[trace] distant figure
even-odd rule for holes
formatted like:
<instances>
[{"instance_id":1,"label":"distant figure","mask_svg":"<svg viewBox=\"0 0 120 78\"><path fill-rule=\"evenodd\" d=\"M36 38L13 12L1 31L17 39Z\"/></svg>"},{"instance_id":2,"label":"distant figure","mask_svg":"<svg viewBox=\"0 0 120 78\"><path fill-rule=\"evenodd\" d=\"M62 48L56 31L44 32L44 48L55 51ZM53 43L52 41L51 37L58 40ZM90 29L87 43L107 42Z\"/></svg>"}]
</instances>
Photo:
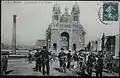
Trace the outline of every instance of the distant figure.
<instances>
[{"instance_id":1,"label":"distant figure","mask_svg":"<svg viewBox=\"0 0 120 78\"><path fill-rule=\"evenodd\" d=\"M78 55L79 59L79 65L80 69L81 69L83 61L83 58L82 53L79 53L79 57Z\"/></svg>"},{"instance_id":2,"label":"distant figure","mask_svg":"<svg viewBox=\"0 0 120 78\"><path fill-rule=\"evenodd\" d=\"M52 67L53 59L53 55L52 51L50 51L51 55L49 55L49 59Z\"/></svg>"},{"instance_id":3,"label":"distant figure","mask_svg":"<svg viewBox=\"0 0 120 78\"><path fill-rule=\"evenodd\" d=\"M56 56L54 52L53 55L53 60L56 61Z\"/></svg>"},{"instance_id":4,"label":"distant figure","mask_svg":"<svg viewBox=\"0 0 120 78\"><path fill-rule=\"evenodd\" d=\"M87 67L87 72L89 76L92 76L92 73L93 63L96 62L96 59L93 53L92 53L88 56Z\"/></svg>"},{"instance_id":5,"label":"distant figure","mask_svg":"<svg viewBox=\"0 0 120 78\"><path fill-rule=\"evenodd\" d=\"M96 66L96 76L97 78L99 74L101 78L102 77L103 65L103 60L101 56L98 56L98 58Z\"/></svg>"},{"instance_id":6,"label":"distant figure","mask_svg":"<svg viewBox=\"0 0 120 78\"><path fill-rule=\"evenodd\" d=\"M1 75L2 75L6 74L7 68L8 59L6 55L1 55Z\"/></svg>"},{"instance_id":7,"label":"distant figure","mask_svg":"<svg viewBox=\"0 0 120 78\"><path fill-rule=\"evenodd\" d=\"M1 51L1 75L5 75L7 70L8 63L8 59L9 53L8 51Z\"/></svg>"},{"instance_id":8,"label":"distant figure","mask_svg":"<svg viewBox=\"0 0 120 78\"><path fill-rule=\"evenodd\" d=\"M65 53L63 48L61 48L61 51L58 56L59 60L60 68L63 66L64 58L65 55L66 57L66 53Z\"/></svg>"},{"instance_id":9,"label":"distant figure","mask_svg":"<svg viewBox=\"0 0 120 78\"><path fill-rule=\"evenodd\" d=\"M84 57L82 62L81 69L81 76L86 76L85 70L86 68L85 58Z\"/></svg>"},{"instance_id":10,"label":"distant figure","mask_svg":"<svg viewBox=\"0 0 120 78\"><path fill-rule=\"evenodd\" d=\"M39 71L37 70L41 71L40 60L40 54L39 49L36 49L37 52L36 52L34 56L36 61L35 70L35 71Z\"/></svg>"},{"instance_id":11,"label":"distant figure","mask_svg":"<svg viewBox=\"0 0 120 78\"><path fill-rule=\"evenodd\" d=\"M111 53L109 55L108 53L107 60L107 64L108 72L111 73L112 73L112 65L113 57Z\"/></svg>"},{"instance_id":12,"label":"distant figure","mask_svg":"<svg viewBox=\"0 0 120 78\"><path fill-rule=\"evenodd\" d=\"M46 45L45 47L44 45L43 50L41 50L40 54L42 57L42 66L43 74L44 76L46 71L45 70L46 67L47 73L48 76L50 73L50 72L49 59L50 61L49 56L50 55L52 54L48 51Z\"/></svg>"},{"instance_id":13,"label":"distant figure","mask_svg":"<svg viewBox=\"0 0 120 78\"><path fill-rule=\"evenodd\" d=\"M66 67L66 56L61 57L63 58L63 67L62 65L64 73L66 73L67 72Z\"/></svg>"},{"instance_id":14,"label":"distant figure","mask_svg":"<svg viewBox=\"0 0 120 78\"><path fill-rule=\"evenodd\" d=\"M77 67L79 58L77 54L77 51L75 51L74 55L73 53L74 64L74 68L76 68Z\"/></svg>"},{"instance_id":15,"label":"distant figure","mask_svg":"<svg viewBox=\"0 0 120 78\"><path fill-rule=\"evenodd\" d=\"M67 65L67 69L71 68L70 67L72 58L71 51L69 51L67 55L67 63L68 61Z\"/></svg>"},{"instance_id":16,"label":"distant figure","mask_svg":"<svg viewBox=\"0 0 120 78\"><path fill-rule=\"evenodd\" d=\"M29 63L33 63L31 61L32 55L31 54L31 50L29 50L28 57Z\"/></svg>"},{"instance_id":17,"label":"distant figure","mask_svg":"<svg viewBox=\"0 0 120 78\"><path fill-rule=\"evenodd\" d=\"M39 67L39 71L41 72L42 68L42 62L43 64L42 59L42 55L40 55L41 51L41 47L39 50L39 56L38 61L39 59L39 65L38 63Z\"/></svg>"}]
</instances>

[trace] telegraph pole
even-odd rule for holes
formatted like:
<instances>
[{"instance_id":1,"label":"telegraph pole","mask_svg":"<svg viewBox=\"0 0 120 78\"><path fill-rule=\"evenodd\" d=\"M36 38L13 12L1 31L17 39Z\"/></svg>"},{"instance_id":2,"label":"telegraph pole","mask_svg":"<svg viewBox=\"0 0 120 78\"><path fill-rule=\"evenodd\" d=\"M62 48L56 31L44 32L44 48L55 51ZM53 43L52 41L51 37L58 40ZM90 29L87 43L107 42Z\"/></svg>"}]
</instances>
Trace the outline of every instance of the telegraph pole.
<instances>
[{"instance_id":1,"label":"telegraph pole","mask_svg":"<svg viewBox=\"0 0 120 78\"><path fill-rule=\"evenodd\" d=\"M12 53L15 54L16 54L16 19L17 15L13 15L13 27L12 40Z\"/></svg>"}]
</instances>

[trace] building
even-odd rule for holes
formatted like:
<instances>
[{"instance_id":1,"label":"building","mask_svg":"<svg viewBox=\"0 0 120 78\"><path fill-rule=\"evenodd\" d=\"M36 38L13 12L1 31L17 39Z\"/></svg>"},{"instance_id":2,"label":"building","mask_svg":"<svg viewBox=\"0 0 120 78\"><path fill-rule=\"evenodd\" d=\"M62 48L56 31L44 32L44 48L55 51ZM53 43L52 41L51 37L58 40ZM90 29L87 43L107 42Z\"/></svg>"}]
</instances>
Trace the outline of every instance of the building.
<instances>
[{"instance_id":1,"label":"building","mask_svg":"<svg viewBox=\"0 0 120 78\"><path fill-rule=\"evenodd\" d=\"M105 51L111 51L115 57L118 57L120 52L119 47L119 40L120 34L112 36L106 36L106 40L107 38L105 45Z\"/></svg>"},{"instance_id":2,"label":"building","mask_svg":"<svg viewBox=\"0 0 120 78\"><path fill-rule=\"evenodd\" d=\"M98 47L97 42L98 41L91 41L91 45L90 50L93 51L97 51L97 45ZM99 47L98 51L100 49Z\"/></svg>"},{"instance_id":3,"label":"building","mask_svg":"<svg viewBox=\"0 0 120 78\"><path fill-rule=\"evenodd\" d=\"M109 51L113 52L113 55L115 55L115 36L106 36L107 40L105 44L105 48L104 46L105 51Z\"/></svg>"},{"instance_id":4,"label":"building","mask_svg":"<svg viewBox=\"0 0 120 78\"><path fill-rule=\"evenodd\" d=\"M104 51L107 52L112 52L114 56L119 56L119 51L120 53L119 48L119 41L120 33L119 35L107 36L105 36L104 41ZM97 51L98 51L102 50L101 45L102 47L102 41L103 40L99 39L97 41Z\"/></svg>"},{"instance_id":5,"label":"building","mask_svg":"<svg viewBox=\"0 0 120 78\"><path fill-rule=\"evenodd\" d=\"M43 46L46 46L45 41L46 40L37 40L36 43L35 48L41 48L42 50Z\"/></svg>"},{"instance_id":6,"label":"building","mask_svg":"<svg viewBox=\"0 0 120 78\"><path fill-rule=\"evenodd\" d=\"M114 37L116 37L115 42L115 56L118 57L120 53L119 47L119 43L120 39L118 38L120 38L120 34L119 34Z\"/></svg>"},{"instance_id":7,"label":"building","mask_svg":"<svg viewBox=\"0 0 120 78\"><path fill-rule=\"evenodd\" d=\"M74 51L77 50L84 49L85 39L85 34L86 34L83 27L80 23L79 17L80 13L80 9L77 3L74 4L72 8L71 14L68 13L68 9L69 8L65 7L65 11L62 15L61 12L59 4L56 3L53 8L52 13L52 21L49 25L48 29L46 31L46 43L48 50L51 50L57 54L59 53L61 48L63 48L65 50L70 50Z\"/></svg>"}]
</instances>

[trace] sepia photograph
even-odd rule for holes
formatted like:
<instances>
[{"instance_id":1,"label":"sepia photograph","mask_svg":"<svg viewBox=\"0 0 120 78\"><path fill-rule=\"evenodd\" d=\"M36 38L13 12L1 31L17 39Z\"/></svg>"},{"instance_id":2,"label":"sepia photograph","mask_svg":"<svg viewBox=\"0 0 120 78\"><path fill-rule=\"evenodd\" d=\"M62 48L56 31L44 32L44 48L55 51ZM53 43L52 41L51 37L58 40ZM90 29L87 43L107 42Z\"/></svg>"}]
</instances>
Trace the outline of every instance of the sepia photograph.
<instances>
[{"instance_id":1,"label":"sepia photograph","mask_svg":"<svg viewBox=\"0 0 120 78\"><path fill-rule=\"evenodd\" d=\"M120 1L28 1L6 0L2 0L1 3L1 76L77 76L100 77L119 77L119 59L120 55L119 44L120 38L119 40L120 34L119 32L120 28Z\"/></svg>"}]
</instances>

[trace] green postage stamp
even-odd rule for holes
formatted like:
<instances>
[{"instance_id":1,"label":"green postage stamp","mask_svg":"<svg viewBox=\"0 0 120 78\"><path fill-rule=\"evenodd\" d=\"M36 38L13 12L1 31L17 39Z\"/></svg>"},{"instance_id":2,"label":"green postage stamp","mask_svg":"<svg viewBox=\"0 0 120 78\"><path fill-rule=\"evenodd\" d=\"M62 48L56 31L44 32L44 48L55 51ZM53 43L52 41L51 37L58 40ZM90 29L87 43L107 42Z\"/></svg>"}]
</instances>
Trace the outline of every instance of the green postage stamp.
<instances>
[{"instance_id":1,"label":"green postage stamp","mask_svg":"<svg viewBox=\"0 0 120 78\"><path fill-rule=\"evenodd\" d=\"M109 3L103 3L103 21L118 21L118 3L114 3L113 1L113 3L111 2Z\"/></svg>"}]
</instances>

